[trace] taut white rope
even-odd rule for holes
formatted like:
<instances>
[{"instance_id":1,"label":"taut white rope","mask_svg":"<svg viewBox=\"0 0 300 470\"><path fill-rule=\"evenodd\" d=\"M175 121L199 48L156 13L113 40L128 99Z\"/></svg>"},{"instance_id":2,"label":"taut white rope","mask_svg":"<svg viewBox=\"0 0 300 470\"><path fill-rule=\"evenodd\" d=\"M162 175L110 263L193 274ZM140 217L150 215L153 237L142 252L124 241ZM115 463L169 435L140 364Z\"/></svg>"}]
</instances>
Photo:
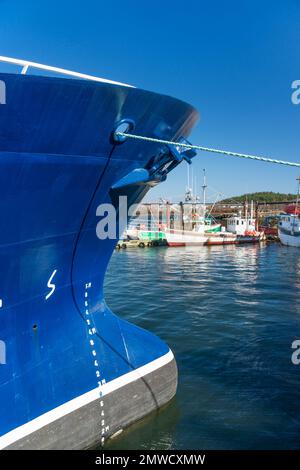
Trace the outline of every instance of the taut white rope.
<instances>
[{"instance_id":1,"label":"taut white rope","mask_svg":"<svg viewBox=\"0 0 300 470\"><path fill-rule=\"evenodd\" d=\"M220 154L227 156L231 156L248 159L265 162L295 167L300 167L300 163L292 162L254 155L243 154L234 152L217 149L204 147L202 146L189 144L178 142L170 141L148 137L131 134L120 132L116 132L116 136L120 136L132 139L164 144L168 145L172 145L188 149L192 149L209 152L213 153Z\"/></svg>"}]
</instances>

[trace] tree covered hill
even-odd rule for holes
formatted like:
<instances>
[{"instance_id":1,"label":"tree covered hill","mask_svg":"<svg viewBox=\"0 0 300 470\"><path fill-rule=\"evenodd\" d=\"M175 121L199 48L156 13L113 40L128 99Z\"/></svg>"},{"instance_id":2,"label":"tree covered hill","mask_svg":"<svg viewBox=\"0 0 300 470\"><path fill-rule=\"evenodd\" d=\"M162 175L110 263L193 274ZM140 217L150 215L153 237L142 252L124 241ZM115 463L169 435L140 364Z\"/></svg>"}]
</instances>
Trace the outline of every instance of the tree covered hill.
<instances>
[{"instance_id":1,"label":"tree covered hill","mask_svg":"<svg viewBox=\"0 0 300 470\"><path fill-rule=\"evenodd\" d=\"M268 203L272 202L291 201L295 201L297 196L298 195L272 192L256 192L254 193L250 193L221 200L220 202L225 204L240 203L244 203L247 199L249 203L252 200L256 202L264 202Z\"/></svg>"}]
</instances>

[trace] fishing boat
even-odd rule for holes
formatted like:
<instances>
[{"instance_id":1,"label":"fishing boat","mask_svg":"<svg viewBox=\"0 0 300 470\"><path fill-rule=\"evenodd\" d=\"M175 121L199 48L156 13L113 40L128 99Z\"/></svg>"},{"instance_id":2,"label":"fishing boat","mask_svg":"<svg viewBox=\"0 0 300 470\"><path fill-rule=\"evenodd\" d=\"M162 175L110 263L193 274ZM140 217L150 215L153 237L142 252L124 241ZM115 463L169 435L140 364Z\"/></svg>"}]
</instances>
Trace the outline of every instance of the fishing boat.
<instances>
[{"instance_id":1,"label":"fishing boat","mask_svg":"<svg viewBox=\"0 0 300 470\"><path fill-rule=\"evenodd\" d=\"M248 216L242 217L241 215L232 217L229 218L227 222L227 232L228 232L236 236L234 243L238 244L247 243L256 243L264 239L264 232L258 231L256 229L256 219L252 217L252 210L249 218Z\"/></svg>"},{"instance_id":2,"label":"fishing boat","mask_svg":"<svg viewBox=\"0 0 300 470\"><path fill-rule=\"evenodd\" d=\"M165 233L168 246L199 246L208 244L210 239L219 240L219 241L223 240L223 233L218 231L218 232L209 229L206 232L206 227L203 223L203 225L198 225L194 230L174 229L166 229Z\"/></svg>"},{"instance_id":3,"label":"fishing boat","mask_svg":"<svg viewBox=\"0 0 300 470\"><path fill-rule=\"evenodd\" d=\"M245 214L243 217L241 213L239 215L231 216L228 220L227 218L226 229L224 227L221 233L214 237L209 237L206 243L208 245L236 244L253 243L257 243L264 240L265 238L264 232L256 230L256 220L253 216L253 202L251 202L250 214L248 214L248 203L245 204Z\"/></svg>"},{"instance_id":4,"label":"fishing boat","mask_svg":"<svg viewBox=\"0 0 300 470\"><path fill-rule=\"evenodd\" d=\"M113 207L117 215L121 212L119 202L125 195L129 206L139 202L151 187L166 179L167 175L183 160L190 160L196 154L192 150L179 152L174 146L130 140L118 133L135 131L139 134L162 139L185 142L198 117L196 110L182 101L117 82L50 66L1 56L0 61L22 67L22 73L0 73L0 187L1 199L0 262L0 339L2 347L0 366L0 449L83 449L104 443L106 439L165 404L176 394L177 368L173 354L168 345L153 334L121 319L110 310L104 299L103 282L108 263L117 241L116 237L99 237L99 229L106 207ZM43 75L27 74L32 68L41 70ZM116 226L118 237L123 233L117 217Z\"/></svg>"},{"instance_id":5,"label":"fishing boat","mask_svg":"<svg viewBox=\"0 0 300 470\"><path fill-rule=\"evenodd\" d=\"M296 204L288 206L285 210L286 214L282 215L278 223L278 234L281 244L294 247L300 247L300 209L299 205L300 183L300 177L297 178L298 184L298 188Z\"/></svg>"},{"instance_id":6,"label":"fishing boat","mask_svg":"<svg viewBox=\"0 0 300 470\"><path fill-rule=\"evenodd\" d=\"M215 222L211 215L206 213L206 191L207 187L205 170L203 170L203 182L202 187L203 193L203 197L201 214L192 213L191 217L193 226L192 231L184 228L180 229L168 228L165 229L166 238L168 246L199 246L207 244L210 235L214 238L220 236L221 230L221 224ZM197 197L193 197L193 192L189 185L189 169L188 172L188 185L185 196L185 202L197 202ZM190 218L184 217L183 219L185 223L190 223Z\"/></svg>"},{"instance_id":7,"label":"fishing boat","mask_svg":"<svg viewBox=\"0 0 300 470\"><path fill-rule=\"evenodd\" d=\"M121 238L123 239L134 240L138 240L139 238L139 230L135 227L128 227L124 232Z\"/></svg>"},{"instance_id":8,"label":"fishing boat","mask_svg":"<svg viewBox=\"0 0 300 470\"><path fill-rule=\"evenodd\" d=\"M264 232L265 236L266 236L270 239L278 237L278 224L280 217L281 216L273 215L272 216L268 216L264 218L263 222L261 224L258 228L259 232Z\"/></svg>"},{"instance_id":9,"label":"fishing boat","mask_svg":"<svg viewBox=\"0 0 300 470\"><path fill-rule=\"evenodd\" d=\"M214 245L243 244L244 243L256 243L263 240L264 238L263 232L259 232L255 230L255 219L248 219L236 216L229 219L227 225L227 231L224 226L220 231L214 232L200 231L192 230L194 231L180 230L166 230L166 238L169 246L191 246Z\"/></svg>"},{"instance_id":10,"label":"fishing boat","mask_svg":"<svg viewBox=\"0 0 300 470\"><path fill-rule=\"evenodd\" d=\"M250 213L248 216L248 204L245 204L245 215L243 218L241 213L237 216L230 217L227 221L227 227L222 226L214 221L211 215L206 216L206 175L204 169L204 178L202 187L203 191L203 212L204 216L200 218L198 222L192 230L179 229L166 229L166 239L169 246L192 246L215 245L240 244L245 243L256 243L260 241L264 238L264 233L256 231L256 221L253 215L253 203L252 201Z\"/></svg>"},{"instance_id":11,"label":"fishing boat","mask_svg":"<svg viewBox=\"0 0 300 470\"><path fill-rule=\"evenodd\" d=\"M166 236L165 231L161 230L139 230L138 233L138 237L140 241L146 243L150 243L155 246L158 245L163 244L166 240Z\"/></svg>"}]
</instances>

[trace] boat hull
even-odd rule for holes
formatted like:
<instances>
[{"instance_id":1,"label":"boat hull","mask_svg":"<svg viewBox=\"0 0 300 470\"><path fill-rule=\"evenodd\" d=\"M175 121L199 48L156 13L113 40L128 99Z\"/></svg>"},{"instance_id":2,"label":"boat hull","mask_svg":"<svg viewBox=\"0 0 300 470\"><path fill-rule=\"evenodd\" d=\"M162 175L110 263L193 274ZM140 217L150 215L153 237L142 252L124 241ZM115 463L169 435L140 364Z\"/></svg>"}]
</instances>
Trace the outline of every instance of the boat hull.
<instances>
[{"instance_id":1,"label":"boat hull","mask_svg":"<svg viewBox=\"0 0 300 470\"><path fill-rule=\"evenodd\" d=\"M115 384L108 384L107 391L104 390L103 397L99 398L98 389L84 396L78 397L72 402L58 408L21 428L15 430L7 435L5 448L9 450L31 449L52 450L69 449L74 450L87 449L99 445L99 431L102 427L101 402L105 400L106 421L110 423L110 435L121 432L126 427L169 402L176 393L177 383L177 368L175 360L171 352L154 363L150 363L142 370L137 370L129 377L125 375L116 380Z\"/></svg>"},{"instance_id":2,"label":"boat hull","mask_svg":"<svg viewBox=\"0 0 300 470\"><path fill-rule=\"evenodd\" d=\"M278 234L280 241L283 245L294 247L300 247L300 236L292 235L286 231L284 231L280 229L278 229Z\"/></svg>"},{"instance_id":3,"label":"boat hull","mask_svg":"<svg viewBox=\"0 0 300 470\"><path fill-rule=\"evenodd\" d=\"M0 346L5 345L5 358L0 359L0 399L5 405L0 408L0 448L85 448L104 441L113 434L171 399L176 390L177 372L168 346L154 335L117 317L106 304L103 291L104 276L118 237L118 217L116 225L116 236L100 238L97 231L102 218L98 211L102 204L108 204L118 213L119 196L126 196L128 205L139 202L154 183L149 180L134 181L129 177L135 169L141 172L159 162L162 152L161 145L127 141L118 146L111 137L117 123L126 118L135 122L136 133L170 139L188 135L197 117L195 110L181 101L141 90L101 83L23 75L0 74L0 81L6 85L6 103L0 105L0 229ZM121 386L109 393L116 380ZM134 378L127 384L125 377Z\"/></svg>"},{"instance_id":4,"label":"boat hull","mask_svg":"<svg viewBox=\"0 0 300 470\"><path fill-rule=\"evenodd\" d=\"M173 231L169 230L171 231L167 231L166 236L168 245L172 247L181 246L205 246L239 244L254 243L258 243L261 239L261 235L255 236L239 235L228 233L221 232L215 233L208 233L200 234L196 232L190 231L178 231L180 230Z\"/></svg>"}]
</instances>

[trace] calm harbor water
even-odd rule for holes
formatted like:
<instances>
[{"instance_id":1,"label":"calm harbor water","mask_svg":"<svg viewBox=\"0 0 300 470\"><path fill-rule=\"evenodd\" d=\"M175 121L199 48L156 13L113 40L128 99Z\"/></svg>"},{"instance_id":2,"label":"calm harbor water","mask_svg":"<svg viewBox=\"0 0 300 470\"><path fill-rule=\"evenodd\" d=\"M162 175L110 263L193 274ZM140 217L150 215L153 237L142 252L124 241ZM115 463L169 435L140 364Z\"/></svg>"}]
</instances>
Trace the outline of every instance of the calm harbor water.
<instances>
[{"instance_id":1,"label":"calm harbor water","mask_svg":"<svg viewBox=\"0 0 300 470\"><path fill-rule=\"evenodd\" d=\"M300 448L300 366L291 364L292 341L300 338L300 249L284 247L278 244L270 245L184 248L159 248L129 249L114 253L107 275L105 291L107 301L112 310L128 320L155 333L167 342L175 354L179 370L179 383L177 397L162 410L136 424L106 445L109 449L287 449Z\"/></svg>"}]
</instances>

